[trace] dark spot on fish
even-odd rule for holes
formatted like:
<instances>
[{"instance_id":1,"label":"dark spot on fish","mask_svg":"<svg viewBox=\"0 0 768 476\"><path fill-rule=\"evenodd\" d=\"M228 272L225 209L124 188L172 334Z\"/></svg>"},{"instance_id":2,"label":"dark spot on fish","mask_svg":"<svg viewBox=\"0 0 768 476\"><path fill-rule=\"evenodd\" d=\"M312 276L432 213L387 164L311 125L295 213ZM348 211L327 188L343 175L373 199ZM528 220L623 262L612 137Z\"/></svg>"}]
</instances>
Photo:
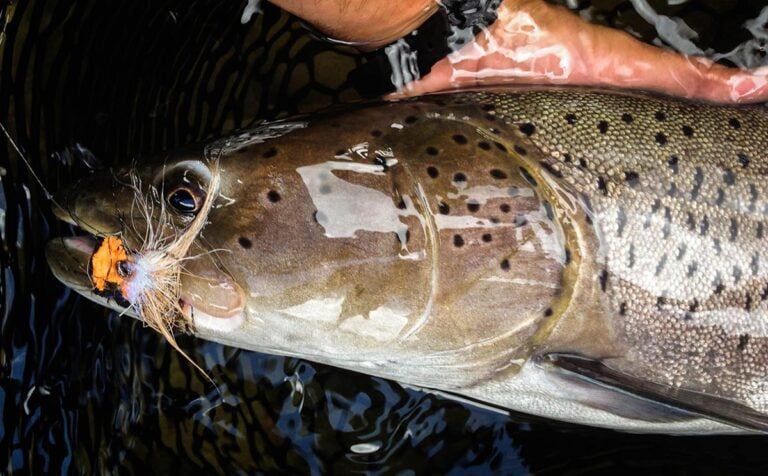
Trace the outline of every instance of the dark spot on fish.
<instances>
[{"instance_id":1,"label":"dark spot on fish","mask_svg":"<svg viewBox=\"0 0 768 476\"><path fill-rule=\"evenodd\" d=\"M608 191L607 190L607 185L605 180L602 176L598 176L597 179L597 185L598 189L602 192L603 195L607 195Z\"/></svg>"},{"instance_id":2,"label":"dark spot on fish","mask_svg":"<svg viewBox=\"0 0 768 476\"><path fill-rule=\"evenodd\" d=\"M724 201L725 197L725 191L718 187L717 192L717 196L715 202L716 205L722 205Z\"/></svg>"},{"instance_id":3,"label":"dark spot on fish","mask_svg":"<svg viewBox=\"0 0 768 476\"><path fill-rule=\"evenodd\" d=\"M600 285L601 290L604 292L606 291L608 280L608 274L607 270L603 269L600 273L599 279Z\"/></svg>"},{"instance_id":4,"label":"dark spot on fish","mask_svg":"<svg viewBox=\"0 0 768 476\"><path fill-rule=\"evenodd\" d=\"M262 157L265 158L270 158L276 156L278 152L276 148L274 147L269 148L269 149L262 153Z\"/></svg>"},{"instance_id":5,"label":"dark spot on fish","mask_svg":"<svg viewBox=\"0 0 768 476\"><path fill-rule=\"evenodd\" d=\"M584 169L588 169L588 165L587 161L583 158L579 158L579 166Z\"/></svg>"},{"instance_id":6,"label":"dark spot on fish","mask_svg":"<svg viewBox=\"0 0 768 476\"><path fill-rule=\"evenodd\" d=\"M411 235L410 231L408 228L405 232L405 242L406 244L409 243Z\"/></svg>"},{"instance_id":7,"label":"dark spot on fish","mask_svg":"<svg viewBox=\"0 0 768 476\"><path fill-rule=\"evenodd\" d=\"M523 156L527 154L527 150L521 146L520 146L516 144L514 146L515 153L516 151L519 155L523 155Z\"/></svg>"},{"instance_id":8,"label":"dark spot on fish","mask_svg":"<svg viewBox=\"0 0 768 476\"><path fill-rule=\"evenodd\" d=\"M661 274L666 264L668 259L668 255L666 253L662 255L662 256L657 264L656 270L655 271L655 275L658 276Z\"/></svg>"},{"instance_id":9,"label":"dark spot on fish","mask_svg":"<svg viewBox=\"0 0 768 476\"><path fill-rule=\"evenodd\" d=\"M765 235L764 224L763 222L759 222L756 227L756 237L759 239L763 239Z\"/></svg>"},{"instance_id":10,"label":"dark spot on fish","mask_svg":"<svg viewBox=\"0 0 768 476\"><path fill-rule=\"evenodd\" d=\"M486 151L491 149L491 145L487 142L483 141L479 141L481 142L478 142L478 147L483 150L487 150Z\"/></svg>"},{"instance_id":11,"label":"dark spot on fish","mask_svg":"<svg viewBox=\"0 0 768 476\"><path fill-rule=\"evenodd\" d=\"M700 233L703 237L704 236L708 233L709 227L709 221L707 216L705 215L702 220L700 229Z\"/></svg>"},{"instance_id":12,"label":"dark spot on fish","mask_svg":"<svg viewBox=\"0 0 768 476\"><path fill-rule=\"evenodd\" d=\"M492 241L492 235L489 233L487 233L482 235L482 241L488 243Z\"/></svg>"},{"instance_id":13,"label":"dark spot on fish","mask_svg":"<svg viewBox=\"0 0 768 476\"><path fill-rule=\"evenodd\" d=\"M758 198L759 195L757 189L754 184L750 183L749 186L750 200L749 211L753 213L756 209L756 202Z\"/></svg>"},{"instance_id":14,"label":"dark spot on fish","mask_svg":"<svg viewBox=\"0 0 768 476\"><path fill-rule=\"evenodd\" d=\"M510 263L508 259L503 259L500 263L500 268L504 271L509 271L510 267Z\"/></svg>"},{"instance_id":15,"label":"dark spot on fish","mask_svg":"<svg viewBox=\"0 0 768 476\"><path fill-rule=\"evenodd\" d=\"M663 146L667 144L668 140L666 135L664 133L660 132L655 135L655 140L658 144Z\"/></svg>"},{"instance_id":16,"label":"dark spot on fish","mask_svg":"<svg viewBox=\"0 0 768 476\"><path fill-rule=\"evenodd\" d=\"M453 179L454 182L466 182L467 180L467 178L465 174L461 172L457 172L459 173L455 173Z\"/></svg>"},{"instance_id":17,"label":"dark spot on fish","mask_svg":"<svg viewBox=\"0 0 768 476\"><path fill-rule=\"evenodd\" d=\"M404 120L405 123L408 124L415 124L413 123L417 122L417 117L412 115L411 116L407 116Z\"/></svg>"},{"instance_id":18,"label":"dark spot on fish","mask_svg":"<svg viewBox=\"0 0 768 476\"><path fill-rule=\"evenodd\" d=\"M734 241L737 239L739 231L738 228L738 221L737 219L732 217L730 220L730 241Z\"/></svg>"},{"instance_id":19,"label":"dark spot on fish","mask_svg":"<svg viewBox=\"0 0 768 476\"><path fill-rule=\"evenodd\" d=\"M456 134L452 136L453 141L457 144L462 145L467 144L468 140L467 139L464 135L458 134Z\"/></svg>"},{"instance_id":20,"label":"dark spot on fish","mask_svg":"<svg viewBox=\"0 0 768 476\"><path fill-rule=\"evenodd\" d=\"M322 185L319 190L321 194L330 194L332 190L330 186L331 185L324 184L326 185Z\"/></svg>"},{"instance_id":21,"label":"dark spot on fish","mask_svg":"<svg viewBox=\"0 0 768 476\"><path fill-rule=\"evenodd\" d=\"M699 309L700 303L695 298L691 304L689 304L689 310L691 313L695 313L699 311Z\"/></svg>"},{"instance_id":22,"label":"dark spot on fish","mask_svg":"<svg viewBox=\"0 0 768 476\"><path fill-rule=\"evenodd\" d=\"M571 163L572 161L572 155L568 153L565 153L563 156L563 160L567 163Z\"/></svg>"},{"instance_id":23,"label":"dark spot on fish","mask_svg":"<svg viewBox=\"0 0 768 476\"><path fill-rule=\"evenodd\" d=\"M683 319L686 321L688 321L692 320L693 316L691 312L686 312Z\"/></svg>"},{"instance_id":24,"label":"dark spot on fish","mask_svg":"<svg viewBox=\"0 0 768 476\"><path fill-rule=\"evenodd\" d=\"M529 123L524 123L519 126L519 130L524 134L527 136L529 136L533 135L536 131L536 127L533 123L527 122Z\"/></svg>"},{"instance_id":25,"label":"dark spot on fish","mask_svg":"<svg viewBox=\"0 0 768 476\"><path fill-rule=\"evenodd\" d=\"M621 302L619 308L619 314L623 316L626 315L627 309L627 303L625 302Z\"/></svg>"},{"instance_id":26,"label":"dark spot on fish","mask_svg":"<svg viewBox=\"0 0 768 476\"><path fill-rule=\"evenodd\" d=\"M691 197L694 201L698 198L702 184L703 184L704 176L703 171L701 167L696 167L695 169L694 182L694 186L691 192Z\"/></svg>"},{"instance_id":27,"label":"dark spot on fish","mask_svg":"<svg viewBox=\"0 0 768 476\"><path fill-rule=\"evenodd\" d=\"M728 120L730 126L734 129L740 129L741 127L741 125L740 121L736 118L730 118L729 121Z\"/></svg>"},{"instance_id":28,"label":"dark spot on fish","mask_svg":"<svg viewBox=\"0 0 768 476\"><path fill-rule=\"evenodd\" d=\"M694 215L690 212L688 212L687 219L687 224L689 228L689 231L694 231L696 228L696 221Z\"/></svg>"},{"instance_id":29,"label":"dark spot on fish","mask_svg":"<svg viewBox=\"0 0 768 476\"><path fill-rule=\"evenodd\" d=\"M439 173L437 168L433 166L429 166L428 168L427 166L427 174L433 179L438 177Z\"/></svg>"},{"instance_id":30,"label":"dark spot on fish","mask_svg":"<svg viewBox=\"0 0 768 476\"><path fill-rule=\"evenodd\" d=\"M737 350L741 351L740 352L745 350L749 342L749 335L747 334L743 334L739 336L739 341L737 346Z\"/></svg>"},{"instance_id":31,"label":"dark spot on fish","mask_svg":"<svg viewBox=\"0 0 768 476\"><path fill-rule=\"evenodd\" d=\"M682 260L685 255L687 251L687 246L685 243L681 243L678 247L678 248L677 260Z\"/></svg>"},{"instance_id":32,"label":"dark spot on fish","mask_svg":"<svg viewBox=\"0 0 768 476\"><path fill-rule=\"evenodd\" d=\"M655 119L660 122L666 121L667 118L665 113L662 111L656 111L655 114Z\"/></svg>"},{"instance_id":33,"label":"dark spot on fish","mask_svg":"<svg viewBox=\"0 0 768 476\"><path fill-rule=\"evenodd\" d=\"M659 296L658 298L657 296L657 300L656 304L658 309L662 309L665 304L666 306L666 298L663 296Z\"/></svg>"},{"instance_id":34,"label":"dark spot on fish","mask_svg":"<svg viewBox=\"0 0 768 476\"><path fill-rule=\"evenodd\" d=\"M719 256L722 252L721 242L719 238L714 238L713 240L713 244L715 251L716 255L718 255Z\"/></svg>"},{"instance_id":35,"label":"dark spot on fish","mask_svg":"<svg viewBox=\"0 0 768 476\"><path fill-rule=\"evenodd\" d=\"M732 170L728 169L726 169L723 174L723 178L724 182L728 185L733 185L735 182L735 176Z\"/></svg>"},{"instance_id":36,"label":"dark spot on fish","mask_svg":"<svg viewBox=\"0 0 768 476\"><path fill-rule=\"evenodd\" d=\"M450 209L449 205L442 201L438 203L438 209L439 213L443 215L447 215L450 213Z\"/></svg>"},{"instance_id":37,"label":"dark spot on fish","mask_svg":"<svg viewBox=\"0 0 768 476\"><path fill-rule=\"evenodd\" d=\"M597 127L601 134L606 134L608 130L609 126L608 122L604 120L603 120L599 122Z\"/></svg>"},{"instance_id":38,"label":"dark spot on fish","mask_svg":"<svg viewBox=\"0 0 768 476\"><path fill-rule=\"evenodd\" d=\"M766 301L764 300L768 299L768 285L765 285L762 290L760 296L761 300Z\"/></svg>"},{"instance_id":39,"label":"dark spot on fish","mask_svg":"<svg viewBox=\"0 0 768 476\"><path fill-rule=\"evenodd\" d=\"M489 173L494 179L499 179L499 180L508 178L508 176L504 171L497 169L491 169Z\"/></svg>"},{"instance_id":40,"label":"dark spot on fish","mask_svg":"<svg viewBox=\"0 0 768 476\"><path fill-rule=\"evenodd\" d=\"M736 266L734 266L732 272L735 283L738 283L741 279L743 273L740 267Z\"/></svg>"},{"instance_id":41,"label":"dark spot on fish","mask_svg":"<svg viewBox=\"0 0 768 476\"><path fill-rule=\"evenodd\" d=\"M541 162L540 160L540 165L552 175L558 178L562 178L563 174L555 164L552 164L546 161L542 160Z\"/></svg>"},{"instance_id":42,"label":"dark spot on fish","mask_svg":"<svg viewBox=\"0 0 768 476\"><path fill-rule=\"evenodd\" d=\"M551 308L547 308L544 313L544 314L545 317L549 317L553 315L554 312L553 311Z\"/></svg>"},{"instance_id":43,"label":"dark spot on fish","mask_svg":"<svg viewBox=\"0 0 768 476\"><path fill-rule=\"evenodd\" d=\"M577 118L576 114L572 113L567 113L565 116L565 120L566 120L568 124L573 125L576 123L577 119Z\"/></svg>"},{"instance_id":44,"label":"dark spot on fish","mask_svg":"<svg viewBox=\"0 0 768 476\"><path fill-rule=\"evenodd\" d=\"M725 286L721 283L715 287L714 293L719 295L720 294L725 290Z\"/></svg>"},{"instance_id":45,"label":"dark spot on fish","mask_svg":"<svg viewBox=\"0 0 768 476\"><path fill-rule=\"evenodd\" d=\"M275 203L279 202L281 200L281 196L277 191L271 190L267 193L267 197L270 202Z\"/></svg>"},{"instance_id":46,"label":"dark spot on fish","mask_svg":"<svg viewBox=\"0 0 768 476\"><path fill-rule=\"evenodd\" d=\"M679 159L676 155L671 155L667 162L674 174L677 174L679 169L678 168Z\"/></svg>"},{"instance_id":47,"label":"dark spot on fish","mask_svg":"<svg viewBox=\"0 0 768 476\"><path fill-rule=\"evenodd\" d=\"M675 197L677 194L677 186L675 182L670 183L670 187L667 192L667 195L670 197Z\"/></svg>"},{"instance_id":48,"label":"dark spot on fish","mask_svg":"<svg viewBox=\"0 0 768 476\"><path fill-rule=\"evenodd\" d=\"M511 206L508 204L504 203L500 205L499 208L503 213L509 213L511 210Z\"/></svg>"},{"instance_id":49,"label":"dark spot on fish","mask_svg":"<svg viewBox=\"0 0 768 476\"><path fill-rule=\"evenodd\" d=\"M663 238L666 239L668 238L671 232L671 211L669 207L664 207L664 224L662 230Z\"/></svg>"},{"instance_id":50,"label":"dark spot on fish","mask_svg":"<svg viewBox=\"0 0 768 476\"><path fill-rule=\"evenodd\" d=\"M528 224L527 218L521 215L516 215L513 219L512 224L516 227L522 227Z\"/></svg>"},{"instance_id":51,"label":"dark spot on fish","mask_svg":"<svg viewBox=\"0 0 768 476\"><path fill-rule=\"evenodd\" d=\"M377 129L373 129L375 130L372 130L370 134L371 134L372 137L378 137L382 136L382 131Z\"/></svg>"},{"instance_id":52,"label":"dark spot on fish","mask_svg":"<svg viewBox=\"0 0 768 476\"><path fill-rule=\"evenodd\" d=\"M403 198L400 198L398 202L397 207L399 209L404 210L407 208L407 204L405 202Z\"/></svg>"},{"instance_id":53,"label":"dark spot on fish","mask_svg":"<svg viewBox=\"0 0 768 476\"><path fill-rule=\"evenodd\" d=\"M508 149L502 144L498 142L494 142L494 144L499 151L506 153L508 152Z\"/></svg>"},{"instance_id":54,"label":"dark spot on fish","mask_svg":"<svg viewBox=\"0 0 768 476\"><path fill-rule=\"evenodd\" d=\"M628 268L633 268L635 263L636 256L635 255L635 247L634 243L631 243L629 248L628 255Z\"/></svg>"},{"instance_id":55,"label":"dark spot on fish","mask_svg":"<svg viewBox=\"0 0 768 476\"><path fill-rule=\"evenodd\" d=\"M497 217L490 217L489 221L494 224L498 224L502 221Z\"/></svg>"},{"instance_id":56,"label":"dark spot on fish","mask_svg":"<svg viewBox=\"0 0 768 476\"><path fill-rule=\"evenodd\" d=\"M651 208L651 212L654 214L658 212L661 208L661 200L658 198L656 198L653 203Z\"/></svg>"},{"instance_id":57,"label":"dark spot on fish","mask_svg":"<svg viewBox=\"0 0 768 476\"><path fill-rule=\"evenodd\" d=\"M489 103L483 105L482 108L485 111L491 111L495 110L496 106L493 104Z\"/></svg>"},{"instance_id":58,"label":"dark spot on fish","mask_svg":"<svg viewBox=\"0 0 768 476\"><path fill-rule=\"evenodd\" d=\"M567 247L565 247L564 250L564 265L567 266L570 264L572 258L570 249Z\"/></svg>"},{"instance_id":59,"label":"dark spot on fish","mask_svg":"<svg viewBox=\"0 0 768 476\"><path fill-rule=\"evenodd\" d=\"M453 242L454 246L459 248L463 246L464 246L464 240L462 236L456 233L453 237Z\"/></svg>"},{"instance_id":60,"label":"dark spot on fish","mask_svg":"<svg viewBox=\"0 0 768 476\"><path fill-rule=\"evenodd\" d=\"M480 205L478 202L474 201L468 201L467 203L467 207L468 211L472 212L476 212L480 209Z\"/></svg>"},{"instance_id":61,"label":"dark spot on fish","mask_svg":"<svg viewBox=\"0 0 768 476\"><path fill-rule=\"evenodd\" d=\"M240 246L244 249L248 249L252 248L253 244L251 240L246 237L240 237L238 238L238 242Z\"/></svg>"},{"instance_id":62,"label":"dark spot on fish","mask_svg":"<svg viewBox=\"0 0 768 476\"><path fill-rule=\"evenodd\" d=\"M632 187L636 187L639 182L639 175L637 172L633 171L625 171L625 180L631 188Z\"/></svg>"},{"instance_id":63,"label":"dark spot on fish","mask_svg":"<svg viewBox=\"0 0 768 476\"><path fill-rule=\"evenodd\" d=\"M624 122L628 124L632 123L634 120L633 116L632 115L628 113L624 113L623 115L622 113L621 120Z\"/></svg>"},{"instance_id":64,"label":"dark spot on fish","mask_svg":"<svg viewBox=\"0 0 768 476\"><path fill-rule=\"evenodd\" d=\"M739 162L743 168L747 168L750 164L750 160L747 154L743 153L739 153L737 157Z\"/></svg>"},{"instance_id":65,"label":"dark spot on fish","mask_svg":"<svg viewBox=\"0 0 768 476\"><path fill-rule=\"evenodd\" d=\"M428 155L435 156L438 154L438 149L432 146L428 146L425 150Z\"/></svg>"},{"instance_id":66,"label":"dark spot on fish","mask_svg":"<svg viewBox=\"0 0 768 476\"><path fill-rule=\"evenodd\" d=\"M698 268L698 263L694 261L694 262L689 263L687 274L688 277L691 278L697 272Z\"/></svg>"},{"instance_id":67,"label":"dark spot on fish","mask_svg":"<svg viewBox=\"0 0 768 476\"><path fill-rule=\"evenodd\" d=\"M535 187L539 186L538 185L536 181L527 170L527 169L523 167L519 167L520 171L523 178L531 185Z\"/></svg>"},{"instance_id":68,"label":"dark spot on fish","mask_svg":"<svg viewBox=\"0 0 768 476\"><path fill-rule=\"evenodd\" d=\"M758 252L754 252L756 253L753 253L752 258L750 264L750 269L754 277L758 274L759 270L759 262L760 256Z\"/></svg>"},{"instance_id":69,"label":"dark spot on fish","mask_svg":"<svg viewBox=\"0 0 768 476\"><path fill-rule=\"evenodd\" d=\"M685 126L682 126L682 130L683 134L687 137L692 137L694 134L694 130L691 126L687 125L683 125Z\"/></svg>"}]
</instances>

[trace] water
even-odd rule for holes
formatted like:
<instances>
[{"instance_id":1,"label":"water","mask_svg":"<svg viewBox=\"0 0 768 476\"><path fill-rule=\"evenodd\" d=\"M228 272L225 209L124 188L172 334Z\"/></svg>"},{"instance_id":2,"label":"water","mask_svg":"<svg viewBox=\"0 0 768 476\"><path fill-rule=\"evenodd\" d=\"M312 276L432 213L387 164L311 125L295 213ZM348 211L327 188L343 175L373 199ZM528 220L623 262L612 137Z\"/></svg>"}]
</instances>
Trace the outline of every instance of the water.
<instances>
[{"instance_id":1,"label":"water","mask_svg":"<svg viewBox=\"0 0 768 476\"><path fill-rule=\"evenodd\" d=\"M453 401L393 383L290 358L272 357L180 336L179 344L219 385L215 390L157 335L131 319L123 319L70 293L52 277L43 258L44 243L51 237L72 232L52 218L44 193L5 146L0 152L0 307L0 466L0 470L39 473L348 473L352 472L485 474L644 471L658 473L761 473L767 462L763 437L681 437L630 435L545 421L522 415L511 416ZM25 150L48 188L56 190L97 167L127 162L140 155L219 135L258 119L308 111L359 97L346 73L365 61L356 51L314 40L301 25L265 2L159 0L151 2L31 1L4 8L0 25L0 117ZM714 57L740 65L762 64L762 23L753 21L751 31L739 25L761 16L762 2L659 2L570 2L586 18L630 30L645 40L680 48L695 47ZM642 18L649 17L648 6L678 26L662 34Z\"/></svg>"}]
</instances>

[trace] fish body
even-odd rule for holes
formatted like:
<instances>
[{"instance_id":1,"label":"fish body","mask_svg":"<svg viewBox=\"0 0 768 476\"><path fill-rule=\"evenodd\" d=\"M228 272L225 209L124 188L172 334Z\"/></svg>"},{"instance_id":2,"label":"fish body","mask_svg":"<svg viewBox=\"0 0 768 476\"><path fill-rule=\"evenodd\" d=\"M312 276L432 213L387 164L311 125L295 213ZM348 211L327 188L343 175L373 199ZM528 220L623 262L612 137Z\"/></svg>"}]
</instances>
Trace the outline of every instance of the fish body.
<instances>
[{"instance_id":1,"label":"fish body","mask_svg":"<svg viewBox=\"0 0 768 476\"><path fill-rule=\"evenodd\" d=\"M300 357L544 417L632 431L683 433L762 431L768 428L768 333L765 222L767 217L768 119L762 107L726 108L644 96L572 90L487 90L361 107L344 113L264 125L195 150L176 153L134 171L171 211L188 196L204 195L211 172L206 158L216 158L221 175L220 193L184 266L180 297L190 313L196 336L255 351ZM63 196L61 216L94 235L122 235L129 248L140 249L146 226L131 208L134 190L127 186L130 170L90 177ZM47 252L54 273L64 282L96 301L83 263L95 247L87 238L53 240ZM190 220L179 208L178 227Z\"/></svg>"}]
</instances>

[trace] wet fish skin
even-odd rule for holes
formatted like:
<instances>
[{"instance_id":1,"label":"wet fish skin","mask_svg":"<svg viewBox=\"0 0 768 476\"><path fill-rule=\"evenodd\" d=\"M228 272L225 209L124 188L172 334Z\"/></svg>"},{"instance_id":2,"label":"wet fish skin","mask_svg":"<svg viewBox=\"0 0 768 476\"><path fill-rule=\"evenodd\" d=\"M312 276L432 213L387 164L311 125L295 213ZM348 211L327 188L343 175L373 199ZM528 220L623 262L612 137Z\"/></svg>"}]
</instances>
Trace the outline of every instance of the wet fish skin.
<instances>
[{"instance_id":1,"label":"wet fish skin","mask_svg":"<svg viewBox=\"0 0 768 476\"><path fill-rule=\"evenodd\" d=\"M233 328L217 328L214 319L196 327L200 336L245 348L301 357L466 396L500 406L566 420L638 431L729 432L720 422L764 430L768 402L765 333L766 282L763 263L765 214L766 118L762 107L724 108L654 98L569 90L481 91L365 108L337 116L265 129L208 145L208 152L222 155L222 204L212 212L200 246L228 251L194 262L198 270L222 270L248 293L245 318ZM125 214L128 197L124 188L97 176L79 190L70 210L75 221L102 233L119 232L114 217ZM142 170L145 182L172 188L191 164L200 169L202 152L175 157ZM77 279L55 263L59 256L50 251L52 268L67 283ZM200 283L184 282L204 301L206 290ZM101 203L100 212L90 213L85 204Z\"/></svg>"}]
</instances>

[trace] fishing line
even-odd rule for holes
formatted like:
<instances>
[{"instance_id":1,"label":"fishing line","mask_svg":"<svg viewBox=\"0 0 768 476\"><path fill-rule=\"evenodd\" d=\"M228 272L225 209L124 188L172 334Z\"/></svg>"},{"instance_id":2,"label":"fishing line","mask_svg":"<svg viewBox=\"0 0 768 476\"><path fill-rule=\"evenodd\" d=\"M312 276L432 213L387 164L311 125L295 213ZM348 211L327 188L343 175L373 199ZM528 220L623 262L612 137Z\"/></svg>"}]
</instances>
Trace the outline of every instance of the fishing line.
<instances>
[{"instance_id":1,"label":"fishing line","mask_svg":"<svg viewBox=\"0 0 768 476\"><path fill-rule=\"evenodd\" d=\"M17 144L2 123L0 121L0 127L9 142L27 167L30 173L40 186L44 192L47 199L53 202L57 206L63 209L60 204L53 199L53 195L48 190L33 168L30 162L22 152Z\"/></svg>"}]
</instances>

